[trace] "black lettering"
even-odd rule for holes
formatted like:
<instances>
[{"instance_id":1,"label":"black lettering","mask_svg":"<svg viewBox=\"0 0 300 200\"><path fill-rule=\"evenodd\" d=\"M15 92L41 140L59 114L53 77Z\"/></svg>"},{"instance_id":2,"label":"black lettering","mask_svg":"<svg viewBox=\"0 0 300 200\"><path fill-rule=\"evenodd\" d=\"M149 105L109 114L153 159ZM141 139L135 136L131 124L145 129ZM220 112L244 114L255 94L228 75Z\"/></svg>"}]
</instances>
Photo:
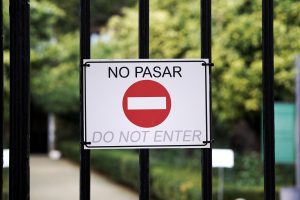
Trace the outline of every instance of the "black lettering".
<instances>
[{"instance_id":1,"label":"black lettering","mask_svg":"<svg viewBox=\"0 0 300 200\"><path fill-rule=\"evenodd\" d=\"M115 67L115 70L111 69L111 67L109 67L108 70L108 75L110 79L111 77L111 72L115 78L117 78L117 74L118 76L117 71L117 67Z\"/></svg>"},{"instance_id":2,"label":"black lettering","mask_svg":"<svg viewBox=\"0 0 300 200\"><path fill-rule=\"evenodd\" d=\"M160 73L161 68L159 66L155 66L153 69L154 72L153 75L155 78L159 78L161 75L161 71Z\"/></svg>"},{"instance_id":3,"label":"black lettering","mask_svg":"<svg viewBox=\"0 0 300 200\"><path fill-rule=\"evenodd\" d=\"M138 66L136 67L135 68L135 78L137 78L139 73L142 73L143 69L142 67Z\"/></svg>"},{"instance_id":4,"label":"black lettering","mask_svg":"<svg viewBox=\"0 0 300 200\"><path fill-rule=\"evenodd\" d=\"M119 75L123 78L127 78L129 75L129 69L128 68L124 66L125 67L121 67L119 70Z\"/></svg>"},{"instance_id":5,"label":"black lettering","mask_svg":"<svg viewBox=\"0 0 300 200\"><path fill-rule=\"evenodd\" d=\"M181 67L179 66L173 66L173 77L175 77L177 73L180 77L182 77L181 72L180 74L181 70Z\"/></svg>"},{"instance_id":6,"label":"black lettering","mask_svg":"<svg viewBox=\"0 0 300 200\"><path fill-rule=\"evenodd\" d=\"M165 77L165 75L169 75L169 77L172 77L171 73L168 67L169 66L166 66L163 73L162 77Z\"/></svg>"},{"instance_id":7,"label":"black lettering","mask_svg":"<svg viewBox=\"0 0 300 200\"><path fill-rule=\"evenodd\" d=\"M147 75L151 77L152 79L152 75L148 66L145 68L145 70L143 74L143 78Z\"/></svg>"}]
</instances>

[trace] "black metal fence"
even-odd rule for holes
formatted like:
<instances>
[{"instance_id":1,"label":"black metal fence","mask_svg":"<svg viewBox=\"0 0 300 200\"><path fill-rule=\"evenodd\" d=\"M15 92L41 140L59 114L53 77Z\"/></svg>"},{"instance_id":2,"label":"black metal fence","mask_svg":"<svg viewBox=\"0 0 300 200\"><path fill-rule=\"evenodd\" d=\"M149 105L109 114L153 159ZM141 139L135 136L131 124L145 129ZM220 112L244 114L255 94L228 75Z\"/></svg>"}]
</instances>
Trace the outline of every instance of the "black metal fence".
<instances>
[{"instance_id":1,"label":"black metal fence","mask_svg":"<svg viewBox=\"0 0 300 200\"><path fill-rule=\"evenodd\" d=\"M25 0L14 0L10 2L10 151L9 174L9 197L11 200L26 199L30 199L29 194L30 185L29 178L29 109L29 91L30 57L29 26L29 1Z\"/></svg>"},{"instance_id":2,"label":"black metal fence","mask_svg":"<svg viewBox=\"0 0 300 200\"><path fill-rule=\"evenodd\" d=\"M10 190L10 200L30 200L29 193L30 188L29 179L29 105L29 73L30 67L29 18L29 0L11 0L10 3L10 156L10 170L9 174ZM263 123L264 145L264 154L265 200L275 200L274 146L274 123L273 76L274 72L273 55L273 0L263 0L263 6L262 14L263 18L263 28L262 32L263 38L263 73L262 77L263 83ZM204 58L212 59L211 50L211 0L200 0L201 6L201 23L199 22L199 26L201 26L201 57ZM139 58L149 59L149 0L139 0ZM81 0L80 6L81 10L80 45L80 67L83 61L81 60L90 58L90 0ZM211 149L202 149L202 199L207 200L212 200L212 153ZM83 144L81 142L80 187L80 200L90 200L90 151L83 148ZM149 150L140 150L140 200L148 200L150 192L149 183ZM1 128L0 145L3 146L3 97L1 104L2 109L1 120ZM3 55L1 55L1 92L3 96ZM81 125L81 141L83 141L83 130ZM1 19L1 35L3 35L2 26L2 16ZM1 48L3 52L2 40L4 39L1 37ZM81 80L82 78L82 66L80 68ZM82 85L80 85L80 90L82 95ZM1 2L1 16L2 14L2 0ZM82 125L83 120L81 117L80 121ZM1 181L2 179L2 168L1 170ZM1 150L1 160L3 158ZM82 101L80 105L82 110Z\"/></svg>"}]
</instances>

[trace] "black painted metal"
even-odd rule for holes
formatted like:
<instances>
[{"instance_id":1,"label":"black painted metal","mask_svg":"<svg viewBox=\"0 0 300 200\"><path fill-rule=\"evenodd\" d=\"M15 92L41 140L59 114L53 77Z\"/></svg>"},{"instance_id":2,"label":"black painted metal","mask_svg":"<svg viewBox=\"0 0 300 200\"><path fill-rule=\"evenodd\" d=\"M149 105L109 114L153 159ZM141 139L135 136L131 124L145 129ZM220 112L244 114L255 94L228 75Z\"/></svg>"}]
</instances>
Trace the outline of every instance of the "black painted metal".
<instances>
[{"instance_id":1,"label":"black painted metal","mask_svg":"<svg viewBox=\"0 0 300 200\"><path fill-rule=\"evenodd\" d=\"M207 58L211 61L211 0L201 0L201 58ZM202 199L205 200L211 200L212 198L212 150L210 149L202 149ZM211 74L211 70L209 67L209 74ZM210 97L211 95L211 89L210 91ZM212 138L212 134L211 133L211 137L210 140Z\"/></svg>"},{"instance_id":2,"label":"black painted metal","mask_svg":"<svg viewBox=\"0 0 300 200\"><path fill-rule=\"evenodd\" d=\"M1 34L0 38L1 56L0 54L1 70L0 75L1 89L0 87L2 97L1 100L1 108L2 112L0 116L1 123L0 128L0 144L1 148L0 153L0 162L2 165L3 161L3 135L4 131L3 130L4 126L3 125L3 114L4 110L3 101L3 10L2 6L3 4L2 0L1 0L0 5L1 16L0 25L0 34ZM0 199L2 199L3 189L2 190L3 184L3 169L1 166L0 179Z\"/></svg>"},{"instance_id":3,"label":"black painted metal","mask_svg":"<svg viewBox=\"0 0 300 200\"><path fill-rule=\"evenodd\" d=\"M145 59L149 58L149 0L139 0L139 58L145 58ZM140 149L139 153L140 175L140 190L139 199L142 200L149 200L149 150L147 149Z\"/></svg>"},{"instance_id":4,"label":"black painted metal","mask_svg":"<svg viewBox=\"0 0 300 200\"><path fill-rule=\"evenodd\" d=\"M140 149L139 155L140 173L140 184L139 199L142 200L149 200L149 163L149 150L147 149Z\"/></svg>"},{"instance_id":5,"label":"black painted metal","mask_svg":"<svg viewBox=\"0 0 300 200\"><path fill-rule=\"evenodd\" d=\"M9 182L9 200L30 200L29 183L29 115L30 110L29 107L29 86L30 64L30 52L29 29L29 0L15 0L10 2L10 159Z\"/></svg>"},{"instance_id":6,"label":"black painted metal","mask_svg":"<svg viewBox=\"0 0 300 200\"><path fill-rule=\"evenodd\" d=\"M263 73L262 77L263 85L263 131L264 153L264 191L265 200L275 200L275 167L274 132L274 94L273 90L274 78L274 48L273 41L274 43L273 34L273 0L263 0L262 20L263 30L262 28L263 50Z\"/></svg>"},{"instance_id":7,"label":"black painted metal","mask_svg":"<svg viewBox=\"0 0 300 200\"><path fill-rule=\"evenodd\" d=\"M81 112L80 115L80 135L81 139L80 158L80 200L90 200L90 150L85 150L83 140L84 142L83 119L83 87L82 83L83 77L83 59L90 59L90 0L81 0L80 5L81 20L80 33L80 94L81 98L80 103Z\"/></svg>"},{"instance_id":8,"label":"black painted metal","mask_svg":"<svg viewBox=\"0 0 300 200\"><path fill-rule=\"evenodd\" d=\"M139 58L149 58L149 0L139 0Z\"/></svg>"}]
</instances>

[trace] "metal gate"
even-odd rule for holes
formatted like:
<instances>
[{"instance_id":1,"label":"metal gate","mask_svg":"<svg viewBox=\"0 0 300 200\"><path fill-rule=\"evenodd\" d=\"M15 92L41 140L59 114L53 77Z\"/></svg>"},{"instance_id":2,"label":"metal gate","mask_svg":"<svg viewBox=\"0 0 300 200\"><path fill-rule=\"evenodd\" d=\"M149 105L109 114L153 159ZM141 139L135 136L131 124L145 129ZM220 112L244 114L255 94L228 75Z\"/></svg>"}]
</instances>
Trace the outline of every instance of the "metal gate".
<instances>
[{"instance_id":1,"label":"metal gate","mask_svg":"<svg viewBox=\"0 0 300 200\"><path fill-rule=\"evenodd\" d=\"M29 114L30 110L29 105L29 75L30 61L29 18L29 0L11 0L10 3L10 109L10 150L11 154L10 158L9 187L10 200L30 200L29 192L30 188L29 181ZM273 48L273 0L262 0L263 4L262 13L262 17L263 30L262 28L263 43L262 47L263 53L263 75L262 73L263 86L262 90L263 96L263 115L264 161L264 188L266 200L275 200L275 194L274 151L274 116L273 83L274 79ZM211 0L200 0L201 8L201 18L198 23L201 27L201 57L204 58L212 59L211 50ZM149 59L149 0L139 0L139 58ZM90 0L81 0L80 55L80 67L83 59L90 58ZM90 200L90 151L83 148L84 143L81 143L80 186L80 200ZM207 200L212 200L212 153L211 149L202 149L202 184L202 199ZM140 200L149 200L149 150L144 149L139 151L140 167ZM3 97L1 102L2 109L0 145L3 146ZM1 55L1 92L3 96L3 53ZM3 35L2 26L2 0L1 1L1 36ZM3 52L3 36L1 37L1 48ZM1 195L2 193L2 169L1 171ZM82 80L82 66L80 71ZM1 160L3 160L2 150L1 152ZM80 120L82 125L83 120L82 117ZM82 95L82 84L80 90ZM80 141L83 141L83 134ZM81 134L83 130L81 125ZM82 101L80 105L82 109Z\"/></svg>"}]
</instances>

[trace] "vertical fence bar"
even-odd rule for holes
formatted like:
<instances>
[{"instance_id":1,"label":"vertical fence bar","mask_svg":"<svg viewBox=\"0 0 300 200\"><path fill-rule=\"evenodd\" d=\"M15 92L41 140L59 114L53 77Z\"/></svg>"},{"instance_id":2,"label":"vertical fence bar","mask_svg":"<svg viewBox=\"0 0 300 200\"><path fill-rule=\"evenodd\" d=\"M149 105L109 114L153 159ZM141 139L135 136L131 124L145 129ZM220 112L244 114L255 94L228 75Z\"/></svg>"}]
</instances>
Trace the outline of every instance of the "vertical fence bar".
<instances>
[{"instance_id":1,"label":"vertical fence bar","mask_svg":"<svg viewBox=\"0 0 300 200\"><path fill-rule=\"evenodd\" d=\"M201 0L201 57L203 58L207 58L211 61L211 0ZM202 199L205 200L211 200L212 198L212 150L210 149L203 149L202 152ZM211 70L209 67L209 74L211 74ZM211 101L210 103L210 108L211 106ZM211 90L210 88L210 92L211 94Z\"/></svg>"},{"instance_id":2,"label":"vertical fence bar","mask_svg":"<svg viewBox=\"0 0 300 200\"><path fill-rule=\"evenodd\" d=\"M149 0L139 0L139 58L149 58ZM142 200L149 200L149 150L147 149L140 149L139 153L140 175L140 190L139 199Z\"/></svg>"},{"instance_id":3,"label":"vertical fence bar","mask_svg":"<svg viewBox=\"0 0 300 200\"><path fill-rule=\"evenodd\" d=\"M29 185L29 122L30 118L29 99L29 86L30 64L30 53L29 30L29 0L14 0L10 2L10 155L9 186L9 200L30 200Z\"/></svg>"},{"instance_id":4,"label":"vertical fence bar","mask_svg":"<svg viewBox=\"0 0 300 200\"><path fill-rule=\"evenodd\" d=\"M274 62L273 29L273 0L263 0L262 3L263 4L262 11L262 22L263 60L263 73L262 77L263 87L263 131L264 153L264 180L265 200L275 200L275 167L274 132L274 96L273 92L274 74Z\"/></svg>"},{"instance_id":5,"label":"vertical fence bar","mask_svg":"<svg viewBox=\"0 0 300 200\"><path fill-rule=\"evenodd\" d=\"M1 128L0 143L1 148L0 157L0 163L2 164L1 168L0 177L0 199L2 199L3 191L3 163L3 138L4 128L3 111L4 113L3 99L4 95L3 94L3 69L4 71L3 66L3 4L2 0L1 0L0 5L1 16L0 25L0 29L1 33L0 40L1 53L0 57L1 67L0 77L1 87L1 97L2 95L1 102L1 109L2 111L0 119L1 121L0 130Z\"/></svg>"},{"instance_id":6,"label":"vertical fence bar","mask_svg":"<svg viewBox=\"0 0 300 200\"><path fill-rule=\"evenodd\" d=\"M295 63L296 71L296 85L295 89L296 99L296 166L295 164L296 170L296 186L299 190L300 188L300 55L298 55L297 54Z\"/></svg>"},{"instance_id":7,"label":"vertical fence bar","mask_svg":"<svg viewBox=\"0 0 300 200\"><path fill-rule=\"evenodd\" d=\"M83 77L83 59L90 59L90 0L80 0L80 15L81 19L80 32L80 97L80 135L81 139L80 156L80 200L90 200L90 150L85 150L83 140L84 142L83 119L83 87L82 83Z\"/></svg>"}]
</instances>

